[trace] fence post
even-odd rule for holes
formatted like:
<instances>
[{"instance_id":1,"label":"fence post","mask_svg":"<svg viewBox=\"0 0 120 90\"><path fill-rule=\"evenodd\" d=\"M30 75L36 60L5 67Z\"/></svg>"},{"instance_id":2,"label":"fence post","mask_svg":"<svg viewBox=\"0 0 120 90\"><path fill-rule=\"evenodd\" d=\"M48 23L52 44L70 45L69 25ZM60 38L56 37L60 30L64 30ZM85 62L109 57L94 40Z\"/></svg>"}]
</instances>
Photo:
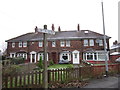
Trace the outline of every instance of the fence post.
<instances>
[{"instance_id":1,"label":"fence post","mask_svg":"<svg viewBox=\"0 0 120 90\"><path fill-rule=\"evenodd\" d=\"M51 78L50 74L50 70L48 70L48 83L50 83L50 78Z\"/></svg>"}]
</instances>

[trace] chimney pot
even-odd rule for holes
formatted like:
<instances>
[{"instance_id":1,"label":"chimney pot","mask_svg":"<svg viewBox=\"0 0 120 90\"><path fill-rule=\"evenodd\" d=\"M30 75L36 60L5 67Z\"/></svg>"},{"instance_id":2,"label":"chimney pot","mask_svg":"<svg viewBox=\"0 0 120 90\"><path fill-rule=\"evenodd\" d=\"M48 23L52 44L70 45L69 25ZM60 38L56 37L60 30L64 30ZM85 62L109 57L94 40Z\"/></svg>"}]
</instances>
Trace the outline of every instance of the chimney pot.
<instances>
[{"instance_id":1,"label":"chimney pot","mask_svg":"<svg viewBox=\"0 0 120 90\"><path fill-rule=\"evenodd\" d=\"M55 30L54 25L53 23L52 25L52 30L54 31Z\"/></svg>"},{"instance_id":2,"label":"chimney pot","mask_svg":"<svg viewBox=\"0 0 120 90\"><path fill-rule=\"evenodd\" d=\"M36 25L35 29L35 33L38 32L38 29Z\"/></svg>"},{"instance_id":3,"label":"chimney pot","mask_svg":"<svg viewBox=\"0 0 120 90\"><path fill-rule=\"evenodd\" d=\"M47 25L44 25L44 29L47 29Z\"/></svg>"},{"instance_id":4,"label":"chimney pot","mask_svg":"<svg viewBox=\"0 0 120 90\"><path fill-rule=\"evenodd\" d=\"M59 33L61 30L60 25L58 28Z\"/></svg>"},{"instance_id":5,"label":"chimney pot","mask_svg":"<svg viewBox=\"0 0 120 90\"><path fill-rule=\"evenodd\" d=\"M80 31L80 27L78 23L77 30Z\"/></svg>"}]
</instances>

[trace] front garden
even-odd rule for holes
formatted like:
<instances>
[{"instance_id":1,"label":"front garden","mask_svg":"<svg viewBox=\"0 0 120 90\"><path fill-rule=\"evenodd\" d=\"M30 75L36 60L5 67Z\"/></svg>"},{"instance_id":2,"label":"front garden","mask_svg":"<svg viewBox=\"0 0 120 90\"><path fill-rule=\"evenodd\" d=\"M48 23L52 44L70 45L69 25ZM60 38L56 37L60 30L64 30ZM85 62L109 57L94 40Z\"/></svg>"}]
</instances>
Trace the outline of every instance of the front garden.
<instances>
[{"instance_id":1,"label":"front garden","mask_svg":"<svg viewBox=\"0 0 120 90\"><path fill-rule=\"evenodd\" d=\"M87 82L86 80L93 78L102 77L105 73L105 65L103 64L95 64L91 66L90 64L85 66L74 68L74 65L72 64L55 64L51 61L49 64L48 69L48 76L49 88L56 88L69 87L73 86L74 87L82 87L87 84ZM40 59L39 63L35 64L36 63L20 64L18 63L11 65L6 66L1 69L3 69L2 76L3 74L3 79L2 83L4 88L8 87L6 88L25 87L35 87L42 87L43 83L42 81L43 79L43 63ZM112 64L110 65L109 66L109 73L111 74L120 73L120 65L118 64ZM13 62L14 63L17 61Z\"/></svg>"}]
</instances>

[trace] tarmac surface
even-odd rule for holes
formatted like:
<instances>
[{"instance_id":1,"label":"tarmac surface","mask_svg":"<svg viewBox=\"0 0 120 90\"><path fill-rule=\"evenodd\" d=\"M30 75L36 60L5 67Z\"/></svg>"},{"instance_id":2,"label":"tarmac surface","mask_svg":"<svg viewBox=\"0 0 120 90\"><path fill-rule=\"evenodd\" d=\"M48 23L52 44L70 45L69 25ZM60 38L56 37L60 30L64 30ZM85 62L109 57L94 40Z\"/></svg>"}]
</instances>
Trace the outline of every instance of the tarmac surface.
<instances>
[{"instance_id":1,"label":"tarmac surface","mask_svg":"<svg viewBox=\"0 0 120 90\"><path fill-rule=\"evenodd\" d=\"M120 75L116 75L114 76L104 77L100 79L98 79L90 80L87 86L83 87L84 88L119 88L119 90L120 90Z\"/></svg>"}]
</instances>

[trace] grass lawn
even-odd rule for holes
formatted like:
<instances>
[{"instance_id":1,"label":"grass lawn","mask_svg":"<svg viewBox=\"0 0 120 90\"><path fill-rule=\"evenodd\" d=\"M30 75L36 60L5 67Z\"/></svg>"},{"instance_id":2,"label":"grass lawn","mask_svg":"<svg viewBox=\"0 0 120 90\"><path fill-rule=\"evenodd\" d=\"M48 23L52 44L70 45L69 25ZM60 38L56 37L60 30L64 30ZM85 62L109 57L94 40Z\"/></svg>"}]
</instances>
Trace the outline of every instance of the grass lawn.
<instances>
[{"instance_id":1,"label":"grass lawn","mask_svg":"<svg viewBox=\"0 0 120 90\"><path fill-rule=\"evenodd\" d=\"M73 68L73 64L55 64L53 65L48 67L48 69L54 69L67 68Z\"/></svg>"}]
</instances>

